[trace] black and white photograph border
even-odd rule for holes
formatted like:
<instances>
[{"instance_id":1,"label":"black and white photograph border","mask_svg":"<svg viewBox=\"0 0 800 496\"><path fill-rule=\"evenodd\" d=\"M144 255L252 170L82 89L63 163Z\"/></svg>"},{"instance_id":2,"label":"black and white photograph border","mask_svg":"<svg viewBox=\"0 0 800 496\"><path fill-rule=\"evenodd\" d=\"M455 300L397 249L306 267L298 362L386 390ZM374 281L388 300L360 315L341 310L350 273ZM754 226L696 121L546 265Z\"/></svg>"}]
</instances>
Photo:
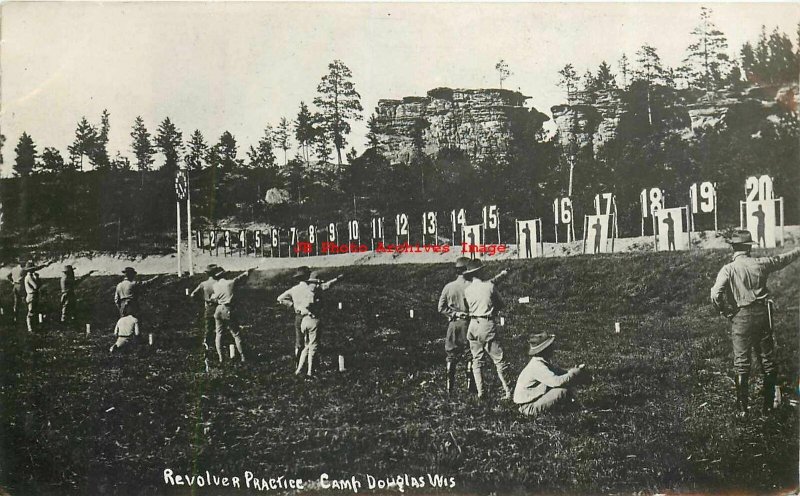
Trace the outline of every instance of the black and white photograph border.
<instances>
[{"instance_id":1,"label":"black and white photograph border","mask_svg":"<svg viewBox=\"0 0 800 496\"><path fill-rule=\"evenodd\" d=\"M228 495L245 494L797 494L799 458L800 164L800 5L793 3L563 3L9 2L0 5L0 494Z\"/></svg>"}]
</instances>

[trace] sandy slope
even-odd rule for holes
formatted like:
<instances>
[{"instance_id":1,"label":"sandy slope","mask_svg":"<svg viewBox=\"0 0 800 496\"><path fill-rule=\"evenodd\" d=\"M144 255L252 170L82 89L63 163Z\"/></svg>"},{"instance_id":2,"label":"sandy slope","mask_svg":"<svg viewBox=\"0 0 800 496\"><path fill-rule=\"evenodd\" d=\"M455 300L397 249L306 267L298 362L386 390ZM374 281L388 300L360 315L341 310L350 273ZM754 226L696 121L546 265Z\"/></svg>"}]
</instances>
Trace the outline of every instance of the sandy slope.
<instances>
[{"instance_id":1,"label":"sandy slope","mask_svg":"<svg viewBox=\"0 0 800 496\"><path fill-rule=\"evenodd\" d=\"M451 262L462 255L460 247L452 247L448 253L380 253L372 251L334 255L293 258L278 258L246 256L213 256L205 252L194 251L194 265L196 272L212 262L231 270L237 271L255 267L262 269L290 268L305 265L313 267L333 267L337 266ZM177 270L176 255L139 257L124 257L102 254L103 255L69 256L40 271L41 276L47 278L60 276L62 266L69 263L75 267L77 277L89 270L96 270L98 275L119 274L125 266L134 266L140 274L170 273ZM653 236L621 238L615 240L615 253L653 251ZM544 253L545 257L573 256L583 254L583 241L569 243L544 243ZM692 241L693 249L725 249L728 245L713 230L693 234ZM786 226L784 230L785 246L790 247L800 245L800 226ZM517 246L508 244L508 252L484 257L486 261L517 259ZM5 279L11 267L1 267L0 278ZM184 253L184 272L187 267Z\"/></svg>"}]
</instances>

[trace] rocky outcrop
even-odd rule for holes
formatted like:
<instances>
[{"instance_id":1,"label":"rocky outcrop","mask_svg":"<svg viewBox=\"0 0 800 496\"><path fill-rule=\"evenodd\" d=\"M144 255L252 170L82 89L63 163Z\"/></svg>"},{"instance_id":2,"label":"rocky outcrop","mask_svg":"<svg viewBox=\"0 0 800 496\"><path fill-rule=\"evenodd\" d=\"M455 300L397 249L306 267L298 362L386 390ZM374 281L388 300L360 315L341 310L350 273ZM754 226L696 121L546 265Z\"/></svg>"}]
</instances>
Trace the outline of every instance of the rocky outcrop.
<instances>
[{"instance_id":1,"label":"rocky outcrop","mask_svg":"<svg viewBox=\"0 0 800 496\"><path fill-rule=\"evenodd\" d=\"M406 162L418 151L432 156L442 149L448 148L462 150L472 159L491 157L503 159L519 144L534 140L536 134L549 117L532 108L523 106L529 97L515 91L500 89L462 89L439 88L429 91L425 97L412 96L397 100L386 99L380 100L376 109L374 132L382 153L393 162Z\"/></svg>"},{"instance_id":2,"label":"rocky outcrop","mask_svg":"<svg viewBox=\"0 0 800 496\"><path fill-rule=\"evenodd\" d=\"M711 126L726 125L730 116L744 106L757 106L762 109L766 117L770 118L779 112L797 112L798 85L757 87L741 91L720 91L712 93L684 90L675 92L662 87L653 89L651 94L639 99L640 109L636 106L630 92L625 93L620 90L599 91L590 103L585 96L579 96L578 101L570 105L558 105L551 108L560 143L564 150L572 150L590 148L595 155L604 145L617 136L621 129L627 129L647 123L660 126L661 130L674 132L688 139L694 135L695 130ZM647 102L650 97L651 108L641 107L641 101Z\"/></svg>"}]
</instances>

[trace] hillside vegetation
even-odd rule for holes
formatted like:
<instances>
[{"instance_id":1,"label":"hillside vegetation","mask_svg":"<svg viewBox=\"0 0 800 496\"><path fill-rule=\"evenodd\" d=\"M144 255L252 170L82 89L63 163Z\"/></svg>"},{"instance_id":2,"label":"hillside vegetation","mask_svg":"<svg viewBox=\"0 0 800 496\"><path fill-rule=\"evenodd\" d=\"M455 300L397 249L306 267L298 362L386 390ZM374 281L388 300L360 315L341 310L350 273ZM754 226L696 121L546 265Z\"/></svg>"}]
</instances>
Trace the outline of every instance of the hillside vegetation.
<instances>
[{"instance_id":1,"label":"hillside vegetation","mask_svg":"<svg viewBox=\"0 0 800 496\"><path fill-rule=\"evenodd\" d=\"M345 281L327 292L321 375L315 382L296 378L292 372L293 315L274 304L276 296L291 283L287 272L254 272L239 297L248 364L226 364L205 374L198 323L200 301L190 302L183 292L198 281L165 277L147 295L143 329L155 332L155 345L123 357L108 356L116 310L111 302L116 277L91 277L80 288L80 319L75 329L54 324L58 309L55 280L44 289L45 325L33 338L9 324L7 298L0 352L0 484L13 494L169 494L162 472L242 475L245 469L266 478L284 475L316 482L323 471L333 478L438 474L454 477L458 494L480 491L594 494L621 491L766 494L797 487L798 412L786 404L767 421L758 414L747 423L734 422L729 325L706 304L710 287L728 252L711 251L697 254L639 254L493 263L489 270L515 269L500 287L506 302L504 340L514 379L525 364L526 335L544 330L558 335L556 361L565 366L586 362L594 381L579 392L585 411L549 414L534 421L522 418L510 404L501 404L494 370L488 372L489 403L482 406L462 393L451 399L445 395L443 339L446 325L434 309L440 289L453 275L443 264L341 268ZM777 317L778 362L785 394L797 383L798 348L796 330L800 267L797 263L773 277L771 284L782 310ZM335 373L336 350L352 351L352 371ZM196 494L227 494L221 487ZM86 337L83 325L91 319L92 334ZM521 296L530 296L530 304L516 303ZM620 321L622 333L614 334L614 323ZM754 384L751 402L758 405Z\"/></svg>"}]
</instances>

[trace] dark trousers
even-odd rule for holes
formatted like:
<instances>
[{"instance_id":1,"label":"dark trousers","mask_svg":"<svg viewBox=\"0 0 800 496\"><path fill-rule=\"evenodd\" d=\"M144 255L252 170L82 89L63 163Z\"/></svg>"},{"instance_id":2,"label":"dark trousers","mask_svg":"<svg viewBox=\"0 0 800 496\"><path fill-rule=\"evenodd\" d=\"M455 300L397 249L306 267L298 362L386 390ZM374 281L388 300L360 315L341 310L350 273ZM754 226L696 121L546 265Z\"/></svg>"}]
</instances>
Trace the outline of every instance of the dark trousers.
<instances>
[{"instance_id":1,"label":"dark trousers","mask_svg":"<svg viewBox=\"0 0 800 496\"><path fill-rule=\"evenodd\" d=\"M750 356L752 348L760 355L764 375L769 375L775 373L774 354L774 344L772 330L769 324L769 319L766 305L758 304L754 304L741 308L733 318L731 334L734 358L734 367L737 375L748 375L751 367Z\"/></svg>"}]
</instances>

